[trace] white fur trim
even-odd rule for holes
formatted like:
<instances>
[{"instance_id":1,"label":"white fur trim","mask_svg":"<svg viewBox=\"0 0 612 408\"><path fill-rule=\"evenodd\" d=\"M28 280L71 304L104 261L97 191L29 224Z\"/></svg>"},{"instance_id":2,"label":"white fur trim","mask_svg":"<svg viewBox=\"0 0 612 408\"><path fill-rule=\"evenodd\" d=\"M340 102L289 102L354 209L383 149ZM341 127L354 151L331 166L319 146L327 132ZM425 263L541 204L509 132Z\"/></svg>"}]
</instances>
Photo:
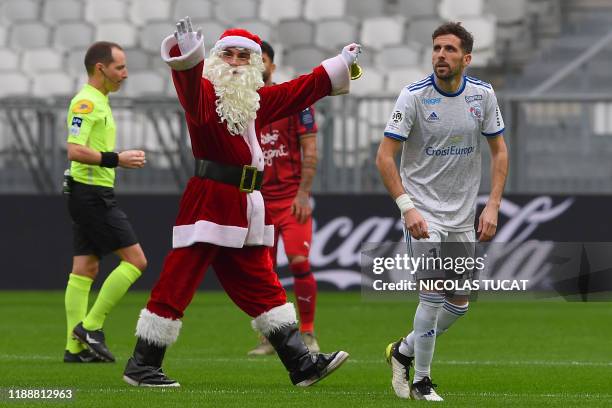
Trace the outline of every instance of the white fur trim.
<instances>
[{"instance_id":1,"label":"white fur trim","mask_svg":"<svg viewBox=\"0 0 612 408\"><path fill-rule=\"evenodd\" d=\"M239 36L227 36L217 41L214 47L215 50L222 50L228 48L234 47L245 48L257 53L261 55L262 53L260 45L254 41L245 37Z\"/></svg>"},{"instance_id":2,"label":"white fur trim","mask_svg":"<svg viewBox=\"0 0 612 408\"><path fill-rule=\"evenodd\" d=\"M136 336L158 346L166 347L172 344L177 340L182 323L182 320L175 320L159 316L151 312L145 308L141 310L140 316L136 328Z\"/></svg>"},{"instance_id":3,"label":"white fur trim","mask_svg":"<svg viewBox=\"0 0 612 408\"><path fill-rule=\"evenodd\" d=\"M172 34L164 39L161 45L161 57L173 70L180 71L191 69L199 63L204 60L205 54L204 40L202 37L196 47L186 54L175 57L170 57L170 52L173 47L178 44L176 39Z\"/></svg>"},{"instance_id":4,"label":"white fur trim","mask_svg":"<svg viewBox=\"0 0 612 408\"><path fill-rule=\"evenodd\" d=\"M200 220L194 224L182 225L173 227L173 248L187 247L192 245L197 242L206 242L221 246L235 248L240 248L244 246L248 232L248 228L236 226L222 225L210 221Z\"/></svg>"},{"instance_id":5,"label":"white fur trim","mask_svg":"<svg viewBox=\"0 0 612 408\"><path fill-rule=\"evenodd\" d=\"M265 227L264 225L263 238L263 244L264 246L273 247L274 245L274 226L272 225L266 225Z\"/></svg>"},{"instance_id":6,"label":"white fur trim","mask_svg":"<svg viewBox=\"0 0 612 408\"><path fill-rule=\"evenodd\" d=\"M332 86L332 90L331 95L337 95L348 94L350 87L350 75L349 70L344 60L341 55L325 60L321 64L326 71L330 79Z\"/></svg>"},{"instance_id":7,"label":"white fur trim","mask_svg":"<svg viewBox=\"0 0 612 408\"><path fill-rule=\"evenodd\" d=\"M265 222L265 207L263 197L260 191L256 190L247 195L247 216L249 220L249 226L245 244L248 245L263 245Z\"/></svg>"},{"instance_id":8,"label":"white fur trim","mask_svg":"<svg viewBox=\"0 0 612 408\"><path fill-rule=\"evenodd\" d=\"M245 244L252 246L257 245L274 246L274 230L272 225L265 226L265 206L262 194L258 191L254 191L247 195L247 217L249 220L249 227L246 239ZM242 135L243 139L248 146L252 156L251 165L255 167L260 171L264 171L264 157L255 130L254 121L250 121L245 132Z\"/></svg>"},{"instance_id":9,"label":"white fur trim","mask_svg":"<svg viewBox=\"0 0 612 408\"><path fill-rule=\"evenodd\" d=\"M252 328L266 336L267 336L279 329L286 326L297 323L296 312L293 303L286 303L283 305L275 307L261 314L252 320Z\"/></svg>"}]
</instances>

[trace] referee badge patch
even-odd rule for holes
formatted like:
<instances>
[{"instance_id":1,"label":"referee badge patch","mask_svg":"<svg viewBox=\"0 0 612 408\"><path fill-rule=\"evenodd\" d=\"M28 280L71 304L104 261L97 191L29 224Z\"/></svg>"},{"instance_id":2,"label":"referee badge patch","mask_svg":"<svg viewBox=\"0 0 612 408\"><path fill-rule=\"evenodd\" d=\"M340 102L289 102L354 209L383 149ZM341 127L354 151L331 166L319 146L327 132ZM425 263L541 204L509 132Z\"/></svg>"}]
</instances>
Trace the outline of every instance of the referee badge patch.
<instances>
[{"instance_id":1,"label":"referee badge patch","mask_svg":"<svg viewBox=\"0 0 612 408\"><path fill-rule=\"evenodd\" d=\"M78 136L80 133L81 127L83 120L83 119L79 117L73 117L70 130L70 134L73 136Z\"/></svg>"},{"instance_id":2,"label":"referee badge patch","mask_svg":"<svg viewBox=\"0 0 612 408\"><path fill-rule=\"evenodd\" d=\"M94 108L94 103L89 100L87 100L83 99L78 101L73 105L72 110L73 113L86 114L92 112Z\"/></svg>"}]
</instances>

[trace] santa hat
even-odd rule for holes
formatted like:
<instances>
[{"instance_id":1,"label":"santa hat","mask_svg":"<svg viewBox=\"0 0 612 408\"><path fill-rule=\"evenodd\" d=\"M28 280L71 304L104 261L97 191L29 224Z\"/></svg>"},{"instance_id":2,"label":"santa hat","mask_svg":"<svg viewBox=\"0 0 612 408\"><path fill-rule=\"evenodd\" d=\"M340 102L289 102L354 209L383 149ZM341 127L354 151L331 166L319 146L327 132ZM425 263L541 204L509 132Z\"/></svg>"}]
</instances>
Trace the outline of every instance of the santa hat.
<instances>
[{"instance_id":1,"label":"santa hat","mask_svg":"<svg viewBox=\"0 0 612 408\"><path fill-rule=\"evenodd\" d=\"M233 28L225 31L216 43L213 49L217 51L232 47L235 47L248 49L261 55L261 39L256 35L244 29L238 28Z\"/></svg>"}]
</instances>

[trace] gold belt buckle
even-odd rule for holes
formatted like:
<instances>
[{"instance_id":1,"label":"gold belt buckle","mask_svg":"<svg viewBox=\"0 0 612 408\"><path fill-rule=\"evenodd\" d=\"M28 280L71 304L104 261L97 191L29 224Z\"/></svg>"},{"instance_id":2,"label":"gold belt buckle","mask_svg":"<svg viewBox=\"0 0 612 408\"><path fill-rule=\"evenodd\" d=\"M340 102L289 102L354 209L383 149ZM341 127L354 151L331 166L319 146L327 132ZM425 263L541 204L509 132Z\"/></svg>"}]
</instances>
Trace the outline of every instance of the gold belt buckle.
<instances>
[{"instance_id":1,"label":"gold belt buckle","mask_svg":"<svg viewBox=\"0 0 612 408\"><path fill-rule=\"evenodd\" d=\"M242 168L242 173L239 187L239 191L247 193L251 193L254 191L256 182L257 174L257 167L253 166L245 165ZM246 187L244 186L248 171L252 171L252 177L250 183L250 187Z\"/></svg>"}]
</instances>

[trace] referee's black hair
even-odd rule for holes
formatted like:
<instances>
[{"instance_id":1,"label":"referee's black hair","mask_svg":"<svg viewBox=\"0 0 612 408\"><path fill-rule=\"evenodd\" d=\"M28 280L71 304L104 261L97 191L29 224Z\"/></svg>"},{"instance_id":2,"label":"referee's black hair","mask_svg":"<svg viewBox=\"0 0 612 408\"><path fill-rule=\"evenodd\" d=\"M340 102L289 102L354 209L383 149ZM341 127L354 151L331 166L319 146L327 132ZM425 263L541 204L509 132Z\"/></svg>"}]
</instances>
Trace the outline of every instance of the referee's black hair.
<instances>
[{"instance_id":1,"label":"referee's black hair","mask_svg":"<svg viewBox=\"0 0 612 408\"><path fill-rule=\"evenodd\" d=\"M472 34L463 27L460 22L447 22L436 28L432 35L432 40L434 40L438 37L444 35L450 34L454 35L460 39L461 43L461 47L465 54L470 54L472 51L474 40Z\"/></svg>"},{"instance_id":2,"label":"referee's black hair","mask_svg":"<svg viewBox=\"0 0 612 408\"><path fill-rule=\"evenodd\" d=\"M264 41L262 41L261 46L262 54L265 53L269 58L272 63L274 62L274 57L275 53L273 48L272 47L268 42Z\"/></svg>"},{"instance_id":3,"label":"referee's black hair","mask_svg":"<svg viewBox=\"0 0 612 408\"><path fill-rule=\"evenodd\" d=\"M84 64L87 71L88 75L92 75L94 71L95 64L100 62L107 65L114 61L112 55L112 49L116 48L123 51L123 48L114 42L100 41L101 42L96 42L90 46L85 55Z\"/></svg>"}]
</instances>

